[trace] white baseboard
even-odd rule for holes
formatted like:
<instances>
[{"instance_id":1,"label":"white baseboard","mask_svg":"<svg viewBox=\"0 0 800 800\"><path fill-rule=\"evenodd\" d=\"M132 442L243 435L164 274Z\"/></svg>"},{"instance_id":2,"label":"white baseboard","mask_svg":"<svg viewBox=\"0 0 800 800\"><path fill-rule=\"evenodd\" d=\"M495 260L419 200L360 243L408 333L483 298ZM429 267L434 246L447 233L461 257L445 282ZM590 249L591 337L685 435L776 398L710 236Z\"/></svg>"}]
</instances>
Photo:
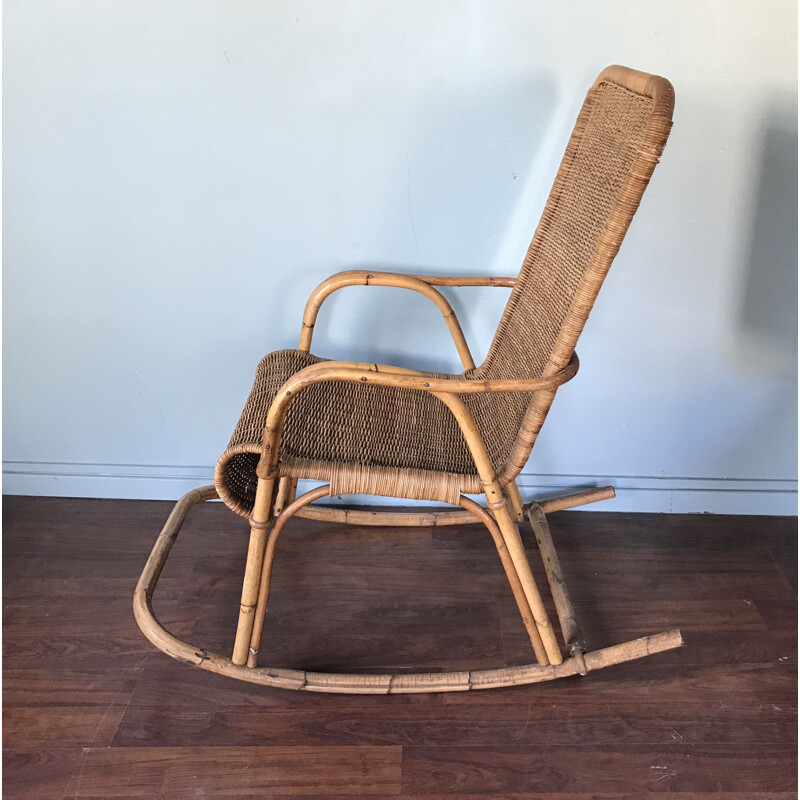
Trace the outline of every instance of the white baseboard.
<instances>
[{"instance_id":1,"label":"white baseboard","mask_svg":"<svg viewBox=\"0 0 800 800\"><path fill-rule=\"evenodd\" d=\"M617 498L587 507L592 510L636 512L797 515L797 480L661 477L622 475L550 475L523 473L517 482L524 499L541 499L591 487L611 485L617 489ZM3 494L51 496L174 500L193 488L212 483L213 467L6 461L3 468ZM394 499L364 498L364 502L396 504Z\"/></svg>"}]
</instances>

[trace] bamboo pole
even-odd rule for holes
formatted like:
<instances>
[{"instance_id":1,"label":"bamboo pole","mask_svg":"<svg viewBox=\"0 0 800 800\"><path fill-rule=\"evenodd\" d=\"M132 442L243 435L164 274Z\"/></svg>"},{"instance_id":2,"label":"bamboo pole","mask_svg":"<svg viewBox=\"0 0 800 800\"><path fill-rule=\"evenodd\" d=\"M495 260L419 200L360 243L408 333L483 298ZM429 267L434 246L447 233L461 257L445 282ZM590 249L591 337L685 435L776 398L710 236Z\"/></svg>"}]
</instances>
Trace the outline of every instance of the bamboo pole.
<instances>
[{"instance_id":1,"label":"bamboo pole","mask_svg":"<svg viewBox=\"0 0 800 800\"><path fill-rule=\"evenodd\" d=\"M459 502L462 507L466 509L487 527L493 539L527 632L539 664L546 667L549 663L549 659L514 564L510 556L503 536L496 522L487 510L474 501L462 495Z\"/></svg>"},{"instance_id":2,"label":"bamboo pole","mask_svg":"<svg viewBox=\"0 0 800 800\"><path fill-rule=\"evenodd\" d=\"M292 375L279 390L270 409L274 416L276 410L288 402L299 391L315 383L330 381L343 381L370 384L430 392L434 394L482 394L511 392L526 393L554 390L573 378L579 369L579 358L574 353L566 367L562 370L546 377L515 379L496 379L438 378L421 371L371 363L342 361L324 361L307 366Z\"/></svg>"},{"instance_id":3,"label":"bamboo pole","mask_svg":"<svg viewBox=\"0 0 800 800\"><path fill-rule=\"evenodd\" d=\"M489 276L431 276L415 274L411 276L427 283L432 286L467 287L492 287L513 288L516 284L517 278L511 277Z\"/></svg>"},{"instance_id":4,"label":"bamboo pole","mask_svg":"<svg viewBox=\"0 0 800 800\"><path fill-rule=\"evenodd\" d=\"M245 569L238 622L232 658L233 663L239 665L246 664L254 618L254 613L257 602L267 529L270 520L274 480L259 478L258 482L254 507L251 517L251 532Z\"/></svg>"},{"instance_id":5,"label":"bamboo pole","mask_svg":"<svg viewBox=\"0 0 800 800\"><path fill-rule=\"evenodd\" d=\"M302 495L291 503L276 517L269 534L261 568L257 601L251 633L247 665L252 668L257 666L258 656L268 602L272 571L278 539L287 522L294 516L297 510L317 499L328 494L329 484L315 488Z\"/></svg>"},{"instance_id":6,"label":"bamboo pole","mask_svg":"<svg viewBox=\"0 0 800 800\"><path fill-rule=\"evenodd\" d=\"M515 516L518 523L524 522L525 518L523 501L522 500L516 481L512 480L505 487L507 493Z\"/></svg>"},{"instance_id":7,"label":"bamboo pole","mask_svg":"<svg viewBox=\"0 0 800 800\"><path fill-rule=\"evenodd\" d=\"M581 667L586 647L583 634L578 624L557 553L555 549L545 515L540 505L532 502L527 508L527 515L535 534L560 624L563 638L568 653L576 658Z\"/></svg>"},{"instance_id":8,"label":"bamboo pole","mask_svg":"<svg viewBox=\"0 0 800 800\"><path fill-rule=\"evenodd\" d=\"M272 517L277 518L282 512L287 504L291 502L290 497L292 486L292 479L289 477L281 477L278 482L278 487L272 513Z\"/></svg>"},{"instance_id":9,"label":"bamboo pole","mask_svg":"<svg viewBox=\"0 0 800 800\"><path fill-rule=\"evenodd\" d=\"M528 562L517 524L505 504L492 509L521 582L535 619L541 637L551 664L556 665L560 664L563 658L540 594Z\"/></svg>"},{"instance_id":10,"label":"bamboo pole","mask_svg":"<svg viewBox=\"0 0 800 800\"><path fill-rule=\"evenodd\" d=\"M309 505L299 510L294 516L302 518L334 523L361 526L412 527L436 527L454 525L477 524L478 520L469 512L461 510L413 511L374 511L366 509L328 505Z\"/></svg>"},{"instance_id":11,"label":"bamboo pole","mask_svg":"<svg viewBox=\"0 0 800 800\"><path fill-rule=\"evenodd\" d=\"M614 487L608 486L541 501L539 503L543 511L547 513L573 508L616 497Z\"/></svg>"},{"instance_id":12,"label":"bamboo pole","mask_svg":"<svg viewBox=\"0 0 800 800\"><path fill-rule=\"evenodd\" d=\"M164 565L176 538L189 512L194 505L213 499L217 499L218 495L215 487L211 485L193 490L181 497L172 510L153 548L137 585L136 592L137 596L141 594L148 602L152 596Z\"/></svg>"}]
</instances>

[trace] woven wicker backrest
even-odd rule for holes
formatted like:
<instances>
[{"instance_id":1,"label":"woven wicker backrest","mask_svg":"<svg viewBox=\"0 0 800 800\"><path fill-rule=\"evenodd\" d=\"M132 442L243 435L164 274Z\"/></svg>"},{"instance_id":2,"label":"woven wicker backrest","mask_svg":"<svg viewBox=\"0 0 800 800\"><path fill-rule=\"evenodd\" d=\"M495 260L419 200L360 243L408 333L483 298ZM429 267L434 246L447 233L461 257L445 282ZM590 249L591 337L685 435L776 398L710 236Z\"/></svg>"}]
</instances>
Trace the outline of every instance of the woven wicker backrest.
<instances>
[{"instance_id":1,"label":"woven wicker backrest","mask_svg":"<svg viewBox=\"0 0 800 800\"><path fill-rule=\"evenodd\" d=\"M605 69L588 93L576 123L544 211L485 362L472 373L476 378L517 378L552 375L568 363L607 272L617 252L666 141L671 125L674 94L668 80L617 66ZM539 392L534 395L492 395L473 398L470 403L490 448L490 453L503 481L512 479L523 468L552 401L553 393Z\"/></svg>"}]
</instances>

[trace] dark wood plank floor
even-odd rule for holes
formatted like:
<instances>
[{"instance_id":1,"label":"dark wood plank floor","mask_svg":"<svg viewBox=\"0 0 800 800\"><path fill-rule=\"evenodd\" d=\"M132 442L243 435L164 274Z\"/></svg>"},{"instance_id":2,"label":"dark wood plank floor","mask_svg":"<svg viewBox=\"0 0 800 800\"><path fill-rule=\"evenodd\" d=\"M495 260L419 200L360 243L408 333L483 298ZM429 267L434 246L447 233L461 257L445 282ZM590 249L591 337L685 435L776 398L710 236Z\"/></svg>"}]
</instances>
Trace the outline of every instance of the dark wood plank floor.
<instances>
[{"instance_id":1,"label":"dark wood plank floor","mask_svg":"<svg viewBox=\"0 0 800 800\"><path fill-rule=\"evenodd\" d=\"M235 682L173 661L152 648L135 626L131 610L132 588L171 504L155 502L12 498L4 500L4 749L4 798L129 798L365 798L564 800L659 799L772 800L796 797L797 536L795 519L567 512L550 516L553 534L591 648L674 627L683 629L686 647L580 678L492 692L384 697L343 697L271 690ZM531 662L529 646L489 536L479 527L380 531L293 521L281 540L263 650L271 665L336 670L476 668ZM178 636L221 653L231 650L247 537L246 523L217 503L194 509L171 555L156 593L156 613Z\"/></svg>"}]
</instances>

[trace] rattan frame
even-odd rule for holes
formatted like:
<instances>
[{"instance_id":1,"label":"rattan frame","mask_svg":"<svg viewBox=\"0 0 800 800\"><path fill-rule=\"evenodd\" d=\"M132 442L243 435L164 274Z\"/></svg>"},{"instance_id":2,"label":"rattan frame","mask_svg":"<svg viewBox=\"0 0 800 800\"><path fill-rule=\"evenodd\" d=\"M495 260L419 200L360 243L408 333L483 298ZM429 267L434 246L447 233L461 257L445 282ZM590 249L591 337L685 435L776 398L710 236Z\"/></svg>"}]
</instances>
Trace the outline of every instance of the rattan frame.
<instances>
[{"instance_id":1,"label":"rattan frame","mask_svg":"<svg viewBox=\"0 0 800 800\"><path fill-rule=\"evenodd\" d=\"M538 682L597 669L682 645L680 631L672 630L587 654L546 520L546 513L613 497L613 488L606 487L524 506L515 479L528 457L558 388L573 377L579 368L575 345L604 278L626 232L666 140L671 124L673 92L665 79L617 66L604 69L592 88L609 82L652 100L652 110L642 144L625 179L562 326L542 376L534 378L490 378L477 369L453 308L435 286L496 286L513 288L509 308L514 308L517 279L498 277L448 277L351 270L333 275L314 289L304 311L299 349L308 353L320 306L335 290L354 285L389 286L418 292L432 301L443 315L468 376L444 378L398 367L343 361L317 362L294 373L277 392L266 416L258 464L256 498L249 517L251 529L236 636L231 659L196 648L169 634L153 615L152 598L163 565L191 506L218 495L240 513L217 475L216 486L191 492L179 501L163 529L138 584L133 601L136 618L144 633L158 648L179 660L247 681L286 688L353 693L382 693L467 690ZM538 664L473 672L384 675L340 675L258 667L258 660L276 547L284 526L294 516L357 524L384 525L443 525L482 521L493 537ZM333 381L429 393L443 403L456 421L475 464L487 508L459 494L459 511L405 512L312 506L332 489L326 484L296 498L297 479L280 469L281 438L290 406L307 387ZM499 470L493 463L483 436L463 396L517 391L533 397L507 461ZM533 527L559 620L567 657L565 661L526 556L518 525L527 517ZM572 156L573 136L527 258L533 258L559 200ZM431 472L425 496L453 498L452 490L443 484L448 475ZM506 334L508 311L502 320L486 362ZM588 98L574 129L579 134L588 117ZM361 493L355 477L348 493Z\"/></svg>"},{"instance_id":2,"label":"rattan frame","mask_svg":"<svg viewBox=\"0 0 800 800\"><path fill-rule=\"evenodd\" d=\"M139 580L134 594L133 609L137 623L147 638L161 651L177 660L210 672L268 687L306 691L352 694L393 694L466 691L533 684L586 673L681 646L682 640L679 630L671 630L587 653L580 651L581 635L574 622L574 615L549 535L543 536L541 523L537 521L537 537L562 628L571 631L574 647L569 658L556 665L544 666L537 664L471 671L383 674L329 673L251 665L235 663L231 658L185 642L168 631L153 612L153 596L163 567L189 513L196 504L215 499L218 495L213 485L191 491L179 500L161 531ZM552 511L572 507L614 495L612 489L598 490L549 501ZM473 522L492 520L484 509L465 498ZM384 524L371 517L361 519L359 524ZM419 525L430 522L423 513L416 518ZM563 582L563 594L552 588L557 581ZM411 514L404 516L405 524L411 524ZM266 596L261 603L266 607ZM548 508L544 502L539 508Z\"/></svg>"}]
</instances>

